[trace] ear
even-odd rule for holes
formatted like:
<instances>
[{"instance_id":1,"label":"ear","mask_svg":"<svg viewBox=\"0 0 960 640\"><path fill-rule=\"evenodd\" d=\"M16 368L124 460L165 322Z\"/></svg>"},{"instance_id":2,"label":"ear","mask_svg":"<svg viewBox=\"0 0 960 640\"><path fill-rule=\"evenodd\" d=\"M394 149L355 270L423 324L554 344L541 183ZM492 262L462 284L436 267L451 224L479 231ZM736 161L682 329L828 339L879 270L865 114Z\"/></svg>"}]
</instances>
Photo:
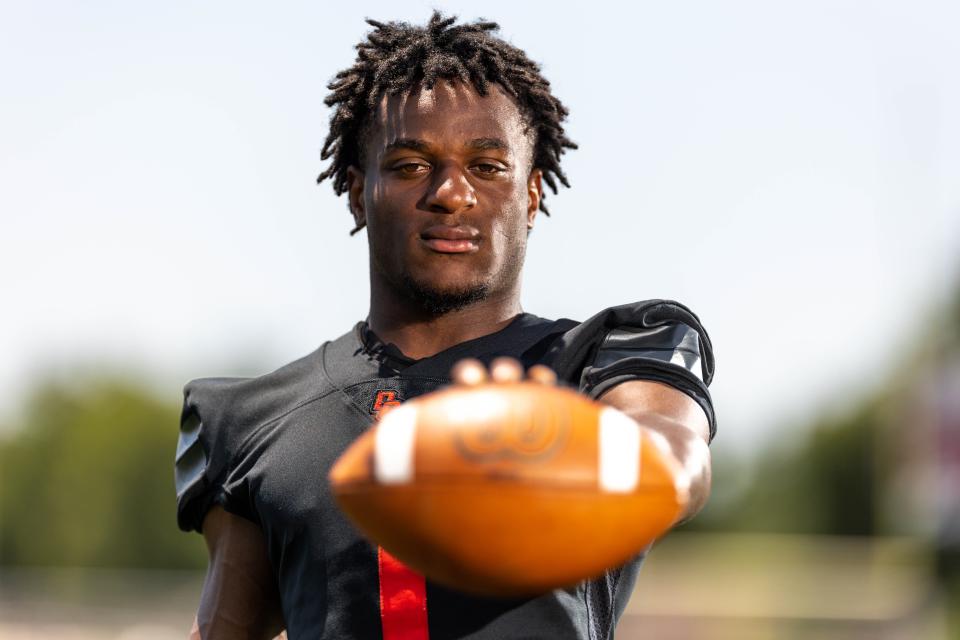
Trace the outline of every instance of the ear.
<instances>
[{"instance_id":1,"label":"ear","mask_svg":"<svg viewBox=\"0 0 960 640\"><path fill-rule=\"evenodd\" d=\"M366 224L366 219L364 205L364 196L365 176L364 172L355 166L352 165L347 168L348 200L349 208L354 218L356 226L359 228Z\"/></svg>"},{"instance_id":2,"label":"ear","mask_svg":"<svg viewBox=\"0 0 960 640\"><path fill-rule=\"evenodd\" d=\"M527 182L528 201L527 218L527 226L528 230L533 228L535 218L538 212L543 193L542 188L542 170L534 168L531 172Z\"/></svg>"}]
</instances>

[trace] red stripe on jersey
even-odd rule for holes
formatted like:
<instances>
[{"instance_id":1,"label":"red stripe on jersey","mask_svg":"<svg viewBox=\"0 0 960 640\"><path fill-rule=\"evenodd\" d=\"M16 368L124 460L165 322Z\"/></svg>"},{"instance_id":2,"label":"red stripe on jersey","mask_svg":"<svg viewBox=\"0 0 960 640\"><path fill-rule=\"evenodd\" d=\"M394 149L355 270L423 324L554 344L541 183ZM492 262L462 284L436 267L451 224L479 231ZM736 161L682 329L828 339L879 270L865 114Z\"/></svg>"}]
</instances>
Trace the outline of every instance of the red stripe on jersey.
<instances>
[{"instance_id":1,"label":"red stripe on jersey","mask_svg":"<svg viewBox=\"0 0 960 640\"><path fill-rule=\"evenodd\" d=\"M403 564L379 546L378 548L379 581L380 589L380 610L383 636L383 640L429 640L427 616L426 589L425 578Z\"/></svg>"}]
</instances>

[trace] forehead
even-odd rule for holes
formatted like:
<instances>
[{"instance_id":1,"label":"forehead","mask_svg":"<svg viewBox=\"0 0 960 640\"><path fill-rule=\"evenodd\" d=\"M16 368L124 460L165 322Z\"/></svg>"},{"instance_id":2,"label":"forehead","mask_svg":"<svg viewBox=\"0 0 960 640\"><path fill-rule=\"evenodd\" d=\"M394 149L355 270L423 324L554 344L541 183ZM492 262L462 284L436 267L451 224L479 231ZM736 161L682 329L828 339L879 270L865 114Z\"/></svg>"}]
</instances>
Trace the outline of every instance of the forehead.
<instances>
[{"instance_id":1,"label":"forehead","mask_svg":"<svg viewBox=\"0 0 960 640\"><path fill-rule=\"evenodd\" d=\"M382 98L375 112L368 140L371 150L382 150L390 143L400 139L418 139L433 145L454 147L479 138L501 139L513 153L529 150L531 143L526 124L514 100L497 85L490 85L486 96L481 96L472 86L461 83L438 82L432 89L419 88L407 93Z\"/></svg>"}]
</instances>

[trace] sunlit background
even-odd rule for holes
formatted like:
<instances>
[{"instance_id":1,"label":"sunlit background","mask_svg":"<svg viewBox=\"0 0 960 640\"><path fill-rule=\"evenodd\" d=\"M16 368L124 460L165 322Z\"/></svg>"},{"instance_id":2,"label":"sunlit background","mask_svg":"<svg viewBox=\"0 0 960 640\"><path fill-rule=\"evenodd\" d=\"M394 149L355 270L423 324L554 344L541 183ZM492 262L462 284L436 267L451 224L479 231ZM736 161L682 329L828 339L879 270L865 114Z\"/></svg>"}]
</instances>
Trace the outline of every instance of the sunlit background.
<instances>
[{"instance_id":1,"label":"sunlit background","mask_svg":"<svg viewBox=\"0 0 960 640\"><path fill-rule=\"evenodd\" d=\"M581 147L563 160L574 188L547 197L553 216L538 220L526 263L524 308L541 316L584 319L606 306L659 296L680 300L697 312L712 335L718 362L713 392L719 421L713 501L699 517L662 541L650 556L617 638L960 638L960 58L960 5L950 2L620 3L424 2L405 3L199 3L31 2L0 4L0 491L0 638L184 638L195 610L206 555L201 536L176 530L172 465L183 382L207 375L260 375L315 349L365 316L368 295L366 238L353 236L345 202L316 181L329 112L323 104L327 82L352 60L367 17L425 22L432 8L501 22L503 36L537 60L571 113L567 132Z\"/></svg>"}]
</instances>

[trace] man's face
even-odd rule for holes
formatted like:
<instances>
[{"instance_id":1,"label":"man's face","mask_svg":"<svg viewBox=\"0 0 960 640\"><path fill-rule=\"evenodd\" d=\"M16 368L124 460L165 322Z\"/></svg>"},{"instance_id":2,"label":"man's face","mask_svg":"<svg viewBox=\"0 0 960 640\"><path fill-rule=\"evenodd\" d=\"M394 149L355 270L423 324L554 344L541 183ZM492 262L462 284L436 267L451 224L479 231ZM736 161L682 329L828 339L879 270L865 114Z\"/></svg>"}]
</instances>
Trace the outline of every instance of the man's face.
<instances>
[{"instance_id":1,"label":"man's face","mask_svg":"<svg viewBox=\"0 0 960 640\"><path fill-rule=\"evenodd\" d=\"M358 221L367 223L372 269L391 287L435 313L442 313L512 289L518 283L524 257L528 230L532 228L541 195L540 170L531 170L533 143L514 101L496 85L491 85L488 95L481 97L472 87L459 83L439 83L431 90L417 90L405 95L383 98L368 131L364 170L352 166L349 173L351 209Z\"/></svg>"}]
</instances>

